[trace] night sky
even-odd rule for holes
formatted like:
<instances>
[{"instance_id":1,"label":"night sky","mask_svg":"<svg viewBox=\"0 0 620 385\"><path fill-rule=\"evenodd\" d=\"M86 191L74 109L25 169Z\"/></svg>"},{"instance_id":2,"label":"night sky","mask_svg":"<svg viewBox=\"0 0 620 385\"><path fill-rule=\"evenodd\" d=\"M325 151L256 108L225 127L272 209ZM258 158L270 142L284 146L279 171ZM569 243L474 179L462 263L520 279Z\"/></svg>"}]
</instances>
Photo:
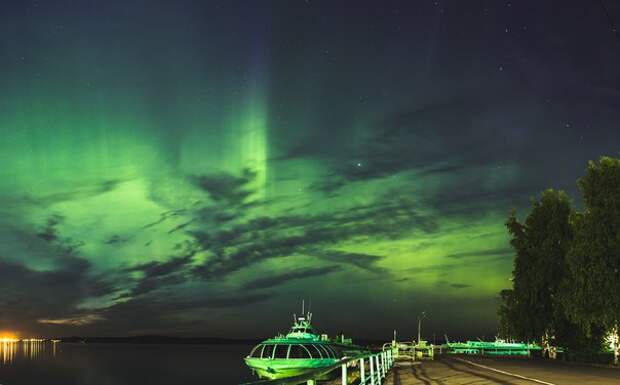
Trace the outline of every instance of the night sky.
<instances>
[{"instance_id":1,"label":"night sky","mask_svg":"<svg viewBox=\"0 0 620 385\"><path fill-rule=\"evenodd\" d=\"M332 334L341 330L358 337L390 339L394 328L404 338L416 334L418 312L426 311L425 334L491 337L496 329L499 290L509 287L513 257L504 223L513 208L523 217L532 197L548 186L567 190L579 205L575 180L584 173L586 162L602 155L620 156L620 41L599 1L301 1L46 1L0 2L0 328L27 336L163 334L189 336L268 337L288 327L303 298L311 299L316 327ZM620 23L620 1L604 0L609 16Z\"/></svg>"}]
</instances>

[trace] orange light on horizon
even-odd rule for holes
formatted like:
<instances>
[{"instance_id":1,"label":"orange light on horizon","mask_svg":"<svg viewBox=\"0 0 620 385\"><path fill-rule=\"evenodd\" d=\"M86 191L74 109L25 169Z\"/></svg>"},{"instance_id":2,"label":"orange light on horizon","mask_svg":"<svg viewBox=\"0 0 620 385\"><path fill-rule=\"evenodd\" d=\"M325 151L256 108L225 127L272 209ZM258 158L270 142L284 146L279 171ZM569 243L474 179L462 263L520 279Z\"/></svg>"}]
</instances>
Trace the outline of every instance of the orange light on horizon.
<instances>
[{"instance_id":1,"label":"orange light on horizon","mask_svg":"<svg viewBox=\"0 0 620 385\"><path fill-rule=\"evenodd\" d=\"M19 339L17 334L18 333L2 331L4 332L0 332L0 343L4 343L19 342Z\"/></svg>"}]
</instances>

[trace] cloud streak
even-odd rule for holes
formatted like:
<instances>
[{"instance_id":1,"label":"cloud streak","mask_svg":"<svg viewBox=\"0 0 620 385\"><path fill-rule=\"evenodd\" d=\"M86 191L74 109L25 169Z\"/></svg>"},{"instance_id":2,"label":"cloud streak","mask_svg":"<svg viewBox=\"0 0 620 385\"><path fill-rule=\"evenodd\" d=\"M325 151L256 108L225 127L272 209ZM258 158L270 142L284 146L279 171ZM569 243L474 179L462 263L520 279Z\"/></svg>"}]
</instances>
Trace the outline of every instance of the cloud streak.
<instances>
[{"instance_id":1,"label":"cloud streak","mask_svg":"<svg viewBox=\"0 0 620 385\"><path fill-rule=\"evenodd\" d=\"M339 271L341 267L334 265L315 268L302 268L255 279L245 283L243 289L248 290L263 289L278 286L291 281L312 278L312 277L328 275L328 274Z\"/></svg>"}]
</instances>

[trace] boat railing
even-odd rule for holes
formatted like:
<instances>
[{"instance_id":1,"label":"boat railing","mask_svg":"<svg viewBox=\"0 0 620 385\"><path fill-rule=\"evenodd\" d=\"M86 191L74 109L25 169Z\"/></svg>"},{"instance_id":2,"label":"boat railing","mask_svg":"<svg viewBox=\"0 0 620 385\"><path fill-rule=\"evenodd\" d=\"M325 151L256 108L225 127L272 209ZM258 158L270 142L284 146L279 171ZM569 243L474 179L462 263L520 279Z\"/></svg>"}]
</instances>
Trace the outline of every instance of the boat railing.
<instances>
[{"instance_id":1,"label":"boat railing","mask_svg":"<svg viewBox=\"0 0 620 385\"><path fill-rule=\"evenodd\" d=\"M241 384L242 385L297 385L302 384L313 385L317 385L317 379L322 378L335 371L340 369L342 385L348 385L354 380L359 379L358 385L380 385L393 365L393 360L392 349L376 353L372 353L350 357L344 357L338 362L331 366L313 370L313 371L297 376L272 380L262 380Z\"/></svg>"}]
</instances>

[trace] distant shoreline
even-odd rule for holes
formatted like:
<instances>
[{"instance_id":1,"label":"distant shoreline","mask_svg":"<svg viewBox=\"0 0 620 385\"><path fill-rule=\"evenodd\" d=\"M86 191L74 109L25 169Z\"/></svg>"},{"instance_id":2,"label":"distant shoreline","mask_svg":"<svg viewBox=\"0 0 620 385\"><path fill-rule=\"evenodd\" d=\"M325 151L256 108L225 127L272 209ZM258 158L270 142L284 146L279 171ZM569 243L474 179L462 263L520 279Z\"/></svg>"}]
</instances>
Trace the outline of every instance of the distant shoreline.
<instances>
[{"instance_id":1,"label":"distant shoreline","mask_svg":"<svg viewBox=\"0 0 620 385\"><path fill-rule=\"evenodd\" d=\"M72 336L70 337L64 337L52 338L63 343L121 343L144 344L175 344L198 345L256 345L266 338L246 339L225 338L213 337L184 337L162 336L141 336L119 337L90 337ZM355 343L361 345L380 345L388 341L360 340L354 340Z\"/></svg>"},{"instance_id":2,"label":"distant shoreline","mask_svg":"<svg viewBox=\"0 0 620 385\"><path fill-rule=\"evenodd\" d=\"M83 337L73 336L71 337L64 337L54 338L63 343L122 343L145 344L170 344L219 345L253 345L259 343L260 339L239 339L227 338L205 337L183 337L161 336L142 336L120 337Z\"/></svg>"}]
</instances>

